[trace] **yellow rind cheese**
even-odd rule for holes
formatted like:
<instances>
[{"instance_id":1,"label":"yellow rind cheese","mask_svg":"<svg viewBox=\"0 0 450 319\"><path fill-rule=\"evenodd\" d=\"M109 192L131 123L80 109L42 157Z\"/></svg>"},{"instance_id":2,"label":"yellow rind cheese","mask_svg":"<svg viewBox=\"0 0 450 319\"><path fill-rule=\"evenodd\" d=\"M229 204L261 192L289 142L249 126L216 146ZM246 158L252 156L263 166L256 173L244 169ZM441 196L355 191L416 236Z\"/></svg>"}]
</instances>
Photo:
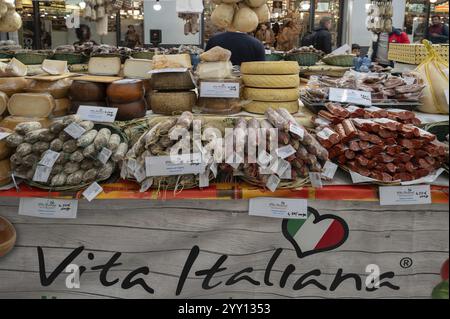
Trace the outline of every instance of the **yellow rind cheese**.
<instances>
[{"instance_id":1,"label":"yellow rind cheese","mask_svg":"<svg viewBox=\"0 0 450 319\"><path fill-rule=\"evenodd\" d=\"M299 105L298 101L284 102L267 102L257 101L253 101L243 106L244 110L251 113L264 114L267 109L269 108L276 109L283 108L287 109L290 113L297 113L299 109Z\"/></svg>"},{"instance_id":2,"label":"yellow rind cheese","mask_svg":"<svg viewBox=\"0 0 450 319\"><path fill-rule=\"evenodd\" d=\"M244 99L249 100L255 101L274 102L279 102L294 101L298 100L299 96L299 88L285 89L267 89L244 87Z\"/></svg>"},{"instance_id":3,"label":"yellow rind cheese","mask_svg":"<svg viewBox=\"0 0 450 319\"><path fill-rule=\"evenodd\" d=\"M295 88L300 86L300 80L299 75L295 74L291 75L256 75L244 74L242 77L245 86L249 87L258 88L278 88L276 89L285 88Z\"/></svg>"},{"instance_id":4,"label":"yellow rind cheese","mask_svg":"<svg viewBox=\"0 0 450 319\"><path fill-rule=\"evenodd\" d=\"M243 62L240 69L242 74L247 74L270 75L284 75L295 74L299 75L300 69L298 62L294 61L264 61L260 62Z\"/></svg>"}]
</instances>

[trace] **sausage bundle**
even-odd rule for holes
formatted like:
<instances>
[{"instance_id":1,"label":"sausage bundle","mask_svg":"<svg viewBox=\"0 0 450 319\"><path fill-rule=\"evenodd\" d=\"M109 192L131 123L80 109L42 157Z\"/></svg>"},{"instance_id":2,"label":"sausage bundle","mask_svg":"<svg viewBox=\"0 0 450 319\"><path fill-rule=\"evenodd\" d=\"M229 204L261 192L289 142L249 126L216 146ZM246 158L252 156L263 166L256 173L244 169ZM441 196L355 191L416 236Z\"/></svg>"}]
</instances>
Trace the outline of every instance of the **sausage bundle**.
<instances>
[{"instance_id":1,"label":"sausage bundle","mask_svg":"<svg viewBox=\"0 0 450 319\"><path fill-rule=\"evenodd\" d=\"M445 162L445 148L442 143L436 141L436 136L411 124L405 124L386 118L372 119L354 118L343 120L341 123L324 127L318 127L316 135L321 144L328 150L330 159L349 169L362 175L382 182L409 181L424 177L441 167Z\"/></svg>"}]
</instances>

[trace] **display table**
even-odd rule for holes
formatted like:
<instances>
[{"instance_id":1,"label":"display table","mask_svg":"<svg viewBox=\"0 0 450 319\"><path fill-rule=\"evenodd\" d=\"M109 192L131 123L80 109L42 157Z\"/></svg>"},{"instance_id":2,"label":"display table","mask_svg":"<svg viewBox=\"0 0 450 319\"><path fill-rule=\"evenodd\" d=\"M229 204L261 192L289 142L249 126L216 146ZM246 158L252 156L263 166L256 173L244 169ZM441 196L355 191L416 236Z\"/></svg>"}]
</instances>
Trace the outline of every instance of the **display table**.
<instances>
[{"instance_id":1,"label":"display table","mask_svg":"<svg viewBox=\"0 0 450 319\"><path fill-rule=\"evenodd\" d=\"M0 192L0 213L13 223L17 231L17 242L13 251L0 260L0 295L4 298L269 298L429 298L433 288L441 281L439 271L442 263L448 258L449 248L448 187L432 186L433 205L397 206L379 206L377 187L336 185L320 189L306 188L269 193L241 185L220 185L201 190L186 190L174 195L173 191L138 193L134 183L118 183L104 186L105 193L91 203L80 199L77 219L42 219L18 215L19 196L45 197L50 196L77 198L81 194L58 194L40 191L21 184L21 191L12 190ZM248 198L259 196L308 198L308 206L315 211L300 228L283 219L248 216ZM66 281L68 274L62 273L47 287L40 282L38 246L42 248L43 257L41 261L47 276L70 254L74 253L71 263L88 268L80 280L80 288L67 288ZM101 281L101 270L95 267L106 263L115 255L117 265L111 268L106 275L108 281L119 280L111 286L104 286ZM380 287L373 291L365 285L367 275L373 271L381 273ZM142 278L151 290L146 290L139 285L130 288L128 280ZM208 280L204 281L206 273L198 271L210 269L216 262L217 272ZM352 277L339 283L345 274ZM148 200L157 198L170 200Z\"/></svg>"}]
</instances>

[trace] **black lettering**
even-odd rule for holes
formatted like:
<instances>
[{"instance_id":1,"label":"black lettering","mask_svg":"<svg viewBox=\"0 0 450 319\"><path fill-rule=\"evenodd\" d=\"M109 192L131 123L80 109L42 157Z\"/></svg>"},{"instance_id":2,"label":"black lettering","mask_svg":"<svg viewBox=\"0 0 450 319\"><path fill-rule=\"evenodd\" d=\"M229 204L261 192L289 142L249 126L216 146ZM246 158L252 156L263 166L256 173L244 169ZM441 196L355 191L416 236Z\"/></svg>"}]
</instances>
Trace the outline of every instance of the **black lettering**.
<instances>
[{"instance_id":1,"label":"black lettering","mask_svg":"<svg viewBox=\"0 0 450 319\"><path fill-rule=\"evenodd\" d=\"M195 261L199 254L200 250L198 246L194 246L191 250L189 255L184 266L177 285L176 293L177 297L181 292L184 286L184 284L193 265Z\"/></svg>"},{"instance_id":2,"label":"black lettering","mask_svg":"<svg viewBox=\"0 0 450 319\"><path fill-rule=\"evenodd\" d=\"M283 288L284 288L288 279L288 278L295 270L296 269L294 265L290 264L286 267L286 268L281 277L280 282L280 287Z\"/></svg>"},{"instance_id":3,"label":"black lettering","mask_svg":"<svg viewBox=\"0 0 450 319\"><path fill-rule=\"evenodd\" d=\"M380 275L379 280L380 281L379 287L387 287L393 290L399 290L400 288L400 287L395 285L388 281L386 282L381 282L384 279L390 279L394 278L395 274L394 272L388 272ZM376 291L378 288L375 287L369 288L367 286L366 291L371 292Z\"/></svg>"},{"instance_id":4,"label":"black lettering","mask_svg":"<svg viewBox=\"0 0 450 319\"><path fill-rule=\"evenodd\" d=\"M345 280L353 278L355 281L355 287L359 292L362 288L362 281L360 276L356 274L350 274L342 275L343 271L342 269L338 269L338 270L334 279L330 287L330 291L335 291Z\"/></svg>"},{"instance_id":5,"label":"black lettering","mask_svg":"<svg viewBox=\"0 0 450 319\"><path fill-rule=\"evenodd\" d=\"M139 274L148 275L150 271L148 267L141 267L129 273L122 283L121 287L124 289L129 289L136 285L139 285L149 293L154 295L154 289L147 285L144 279L140 278L134 279L132 278Z\"/></svg>"},{"instance_id":6,"label":"black lettering","mask_svg":"<svg viewBox=\"0 0 450 319\"><path fill-rule=\"evenodd\" d=\"M238 272L231 277L226 281L225 285L229 286L237 283L244 280L247 281L252 284L258 286L260 285L260 282L255 280L248 276L244 276L240 277L239 276L244 273L249 273L253 272L254 269L252 267L248 267Z\"/></svg>"},{"instance_id":7,"label":"black lettering","mask_svg":"<svg viewBox=\"0 0 450 319\"><path fill-rule=\"evenodd\" d=\"M106 264L92 267L91 269L94 270L101 270L101 272L99 278L101 283L106 287L115 285L119 280L118 278L117 278L112 281L108 281L107 278L108 271L113 267L119 266L123 264L121 263L115 263L115 260L116 261L120 258L121 254L121 253L116 252Z\"/></svg>"},{"instance_id":8,"label":"black lettering","mask_svg":"<svg viewBox=\"0 0 450 319\"><path fill-rule=\"evenodd\" d=\"M216 273L221 272L227 269L226 267L224 268L220 268L220 267L225 261L228 257L229 256L223 255L222 255L213 266L209 269L197 271L195 274L197 276L201 276L205 275L206 276L202 284L202 288L206 290L212 289L218 286L223 282L221 281L220 281L214 285L211 286L210 283L211 280Z\"/></svg>"},{"instance_id":9,"label":"black lettering","mask_svg":"<svg viewBox=\"0 0 450 319\"><path fill-rule=\"evenodd\" d=\"M293 288L294 290L298 290L302 289L307 286L312 284L322 290L326 290L326 287L318 282L317 280L313 279L309 280L304 283L305 279L311 276L319 276L321 275L321 271L317 269L312 271L311 271L301 276L294 285Z\"/></svg>"},{"instance_id":10,"label":"black lettering","mask_svg":"<svg viewBox=\"0 0 450 319\"><path fill-rule=\"evenodd\" d=\"M42 286L50 286L54 281L75 258L79 256L79 255L84 249L83 245L82 247L77 248L63 260L61 264L59 264L51 274L47 278L46 275L45 260L43 251L41 247L37 247L39 267L40 280Z\"/></svg>"},{"instance_id":11,"label":"black lettering","mask_svg":"<svg viewBox=\"0 0 450 319\"><path fill-rule=\"evenodd\" d=\"M273 284L274 283L270 282L270 275L272 271L272 269L275 263L283 250L284 249L278 248L280 249L277 249L271 258L269 262L265 271L264 280L265 285L269 286L273 286Z\"/></svg>"}]
</instances>

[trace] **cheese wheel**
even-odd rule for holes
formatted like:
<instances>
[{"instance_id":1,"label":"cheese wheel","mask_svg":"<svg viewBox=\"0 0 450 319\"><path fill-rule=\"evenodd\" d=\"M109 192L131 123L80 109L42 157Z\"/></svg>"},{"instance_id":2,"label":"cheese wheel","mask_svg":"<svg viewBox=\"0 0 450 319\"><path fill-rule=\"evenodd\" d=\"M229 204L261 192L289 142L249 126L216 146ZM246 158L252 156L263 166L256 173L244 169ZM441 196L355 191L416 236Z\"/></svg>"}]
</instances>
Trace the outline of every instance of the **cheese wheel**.
<instances>
[{"instance_id":1,"label":"cheese wheel","mask_svg":"<svg viewBox=\"0 0 450 319\"><path fill-rule=\"evenodd\" d=\"M54 99L50 94L46 93L18 93L11 96L8 102L8 113L14 116L35 117L47 117L51 115L55 107L55 103Z\"/></svg>"},{"instance_id":2,"label":"cheese wheel","mask_svg":"<svg viewBox=\"0 0 450 319\"><path fill-rule=\"evenodd\" d=\"M21 116L6 116L0 123L0 127L5 128L12 130L14 130L17 125L21 123L28 122L37 122L41 123L42 127L45 128L49 127L52 121L48 118L23 117Z\"/></svg>"},{"instance_id":3,"label":"cheese wheel","mask_svg":"<svg viewBox=\"0 0 450 319\"><path fill-rule=\"evenodd\" d=\"M62 98L60 99L55 99L55 107L52 114L55 117L59 117L64 116L68 114L71 107L71 101L67 98Z\"/></svg>"},{"instance_id":4,"label":"cheese wheel","mask_svg":"<svg viewBox=\"0 0 450 319\"><path fill-rule=\"evenodd\" d=\"M12 152L12 149L8 147L6 142L3 138L3 140L0 140L0 160L6 159L7 157L8 159ZM0 128L0 133L5 133L3 132L12 133L12 132L13 131L5 128Z\"/></svg>"},{"instance_id":5,"label":"cheese wheel","mask_svg":"<svg viewBox=\"0 0 450 319\"><path fill-rule=\"evenodd\" d=\"M114 103L128 103L140 100L144 97L144 89L142 80L136 79L124 79L120 80L114 82L109 85L107 89L107 93L108 101Z\"/></svg>"},{"instance_id":6,"label":"cheese wheel","mask_svg":"<svg viewBox=\"0 0 450 319\"><path fill-rule=\"evenodd\" d=\"M88 64L88 73L91 74L96 75L115 76L119 74L121 70L121 61L120 57L103 56L105 57L91 57Z\"/></svg>"},{"instance_id":7,"label":"cheese wheel","mask_svg":"<svg viewBox=\"0 0 450 319\"><path fill-rule=\"evenodd\" d=\"M190 90L195 89L195 84L191 73L188 71L186 72L159 73L157 73L152 75L152 89L162 91L185 90Z\"/></svg>"},{"instance_id":8,"label":"cheese wheel","mask_svg":"<svg viewBox=\"0 0 450 319\"><path fill-rule=\"evenodd\" d=\"M78 81L74 80L69 90L69 96L71 100L76 101L98 101L106 99L106 84L102 83L98 83L86 81Z\"/></svg>"},{"instance_id":9,"label":"cheese wheel","mask_svg":"<svg viewBox=\"0 0 450 319\"><path fill-rule=\"evenodd\" d=\"M73 81L69 78L65 78L67 79L63 79L56 81L46 81L32 80L28 86L25 90L25 92L30 93L48 93L52 95L56 99L66 98L68 96L69 90Z\"/></svg>"},{"instance_id":10,"label":"cheese wheel","mask_svg":"<svg viewBox=\"0 0 450 319\"><path fill-rule=\"evenodd\" d=\"M8 184L12 181L11 176L12 174L11 167L9 159L5 159L0 161L0 186L3 186Z\"/></svg>"},{"instance_id":11,"label":"cheese wheel","mask_svg":"<svg viewBox=\"0 0 450 319\"><path fill-rule=\"evenodd\" d=\"M172 115L179 114L185 111L192 111L193 106L196 104L197 97L195 92L191 91L186 92L152 92L150 98L151 108L153 112L159 114Z\"/></svg>"},{"instance_id":12,"label":"cheese wheel","mask_svg":"<svg viewBox=\"0 0 450 319\"><path fill-rule=\"evenodd\" d=\"M0 116L5 112L7 108L8 100L9 100L7 94L3 92L0 92Z\"/></svg>"},{"instance_id":13,"label":"cheese wheel","mask_svg":"<svg viewBox=\"0 0 450 319\"><path fill-rule=\"evenodd\" d=\"M69 113L73 114L77 113L78 109L81 105L90 106L98 106L103 107L107 106L106 100L96 101L77 101L71 100L71 104Z\"/></svg>"},{"instance_id":14,"label":"cheese wheel","mask_svg":"<svg viewBox=\"0 0 450 319\"><path fill-rule=\"evenodd\" d=\"M267 102L257 101L253 101L243 106L244 110L248 112L260 114L264 114L267 109L269 108L276 109L283 108L287 109L290 113L297 113L299 109L299 102L297 101L285 102Z\"/></svg>"},{"instance_id":15,"label":"cheese wheel","mask_svg":"<svg viewBox=\"0 0 450 319\"><path fill-rule=\"evenodd\" d=\"M201 113L212 114L220 114L222 115L235 114L240 112L242 108L242 104L240 99L226 98L205 98L199 97L197 105L201 108Z\"/></svg>"},{"instance_id":16,"label":"cheese wheel","mask_svg":"<svg viewBox=\"0 0 450 319\"><path fill-rule=\"evenodd\" d=\"M147 107L145 100L142 97L140 100L128 103L108 103L109 107L118 109L116 120L121 121L126 121L138 118L142 118L146 115Z\"/></svg>"},{"instance_id":17,"label":"cheese wheel","mask_svg":"<svg viewBox=\"0 0 450 319\"><path fill-rule=\"evenodd\" d=\"M297 88L300 84L300 80L299 75L293 74L295 75L254 75L244 74L242 77L245 86L259 88Z\"/></svg>"},{"instance_id":18,"label":"cheese wheel","mask_svg":"<svg viewBox=\"0 0 450 319\"><path fill-rule=\"evenodd\" d=\"M67 61L55 60L45 59L42 63L42 69L47 73L51 75L60 75L68 72L68 65Z\"/></svg>"},{"instance_id":19,"label":"cheese wheel","mask_svg":"<svg viewBox=\"0 0 450 319\"><path fill-rule=\"evenodd\" d=\"M247 74L270 75L280 75L299 74L300 68L298 62L294 61L264 61L260 62L246 62L242 63L240 69L242 74Z\"/></svg>"},{"instance_id":20,"label":"cheese wheel","mask_svg":"<svg viewBox=\"0 0 450 319\"><path fill-rule=\"evenodd\" d=\"M285 89L265 89L245 87L244 90L244 99L249 100L255 101L276 102L294 101L298 100L299 96L299 88Z\"/></svg>"},{"instance_id":21,"label":"cheese wheel","mask_svg":"<svg viewBox=\"0 0 450 319\"><path fill-rule=\"evenodd\" d=\"M145 80L141 80L143 81L144 93L146 95L150 92L152 91L152 86L151 79L143 79Z\"/></svg>"},{"instance_id":22,"label":"cheese wheel","mask_svg":"<svg viewBox=\"0 0 450 319\"><path fill-rule=\"evenodd\" d=\"M23 77L11 77L7 78L0 78L0 91L5 93L6 95L10 96L16 93L19 93L24 92L25 88L28 86L29 80L28 80Z\"/></svg>"},{"instance_id":23,"label":"cheese wheel","mask_svg":"<svg viewBox=\"0 0 450 319\"><path fill-rule=\"evenodd\" d=\"M152 67L153 64L152 60L142 59L135 59L129 58L131 59L126 60L124 64L123 73L125 77L129 78L146 79L150 79L152 75L148 73L152 70Z\"/></svg>"}]
</instances>

